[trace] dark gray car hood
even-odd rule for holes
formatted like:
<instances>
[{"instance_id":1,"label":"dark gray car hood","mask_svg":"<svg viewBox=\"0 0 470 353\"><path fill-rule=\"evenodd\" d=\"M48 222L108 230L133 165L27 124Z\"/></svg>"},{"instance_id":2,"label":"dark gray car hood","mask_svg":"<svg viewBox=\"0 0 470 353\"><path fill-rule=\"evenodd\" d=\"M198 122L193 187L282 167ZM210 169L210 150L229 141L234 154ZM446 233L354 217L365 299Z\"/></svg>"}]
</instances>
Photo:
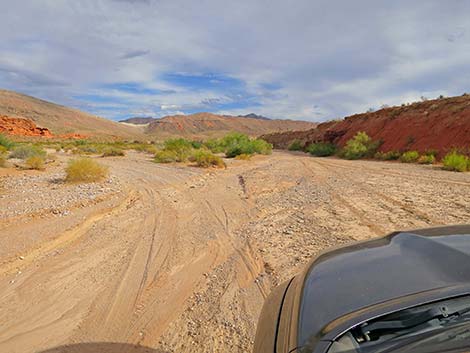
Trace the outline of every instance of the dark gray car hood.
<instances>
[{"instance_id":1,"label":"dark gray car hood","mask_svg":"<svg viewBox=\"0 0 470 353\"><path fill-rule=\"evenodd\" d=\"M397 309L397 304L426 302L445 296L470 293L470 226L455 226L443 228L392 233L386 237L357 244L328 252L315 259L305 274L299 316L298 345L312 347L321 340L325 340L329 332L348 322L352 323L375 312L384 303L394 303ZM385 305L382 310L390 310L389 306Z\"/></svg>"}]
</instances>

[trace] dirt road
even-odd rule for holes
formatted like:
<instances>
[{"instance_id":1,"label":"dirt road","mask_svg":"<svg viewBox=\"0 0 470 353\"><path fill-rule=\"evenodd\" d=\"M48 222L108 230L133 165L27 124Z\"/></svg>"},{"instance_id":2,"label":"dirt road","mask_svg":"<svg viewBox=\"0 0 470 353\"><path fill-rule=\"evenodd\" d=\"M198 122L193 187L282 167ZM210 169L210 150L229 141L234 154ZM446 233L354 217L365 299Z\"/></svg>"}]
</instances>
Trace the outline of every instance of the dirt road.
<instances>
[{"instance_id":1,"label":"dirt road","mask_svg":"<svg viewBox=\"0 0 470 353\"><path fill-rule=\"evenodd\" d=\"M231 161L227 170L203 170L190 167L155 165L146 155L130 152L127 157L101 160L109 165L115 182L91 202L74 200L81 205L60 215L43 213L37 207L19 215L11 210L12 199L24 197L18 188L0 190L0 293L0 352L38 352L64 344L87 342L122 342L151 347L163 352L245 352L251 349L257 319L264 299L272 287L298 272L311 257L327 247L381 235L393 230L443 224L469 223L470 219L470 175L445 172L434 167L393 163L312 158L306 155L276 152L271 156L259 156L250 161ZM63 187L51 177L49 193L59 193ZM25 191L34 196L35 189Z\"/></svg>"}]
</instances>

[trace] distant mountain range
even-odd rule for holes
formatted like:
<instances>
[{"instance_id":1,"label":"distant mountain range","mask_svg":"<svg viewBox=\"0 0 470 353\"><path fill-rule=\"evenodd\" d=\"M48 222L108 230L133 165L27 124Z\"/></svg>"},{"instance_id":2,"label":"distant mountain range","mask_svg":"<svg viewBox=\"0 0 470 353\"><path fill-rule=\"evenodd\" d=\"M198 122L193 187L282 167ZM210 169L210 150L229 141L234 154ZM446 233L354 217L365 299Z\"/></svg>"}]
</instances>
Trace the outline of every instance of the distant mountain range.
<instances>
[{"instance_id":1,"label":"distant mountain range","mask_svg":"<svg viewBox=\"0 0 470 353\"><path fill-rule=\"evenodd\" d=\"M269 119L265 117L252 114L241 116L237 116L219 115L205 112L188 115L180 115L168 116L157 119L153 118L143 117L132 118L121 121L121 123L145 126L145 133L150 135L163 136L169 136L178 135L205 138L221 136L232 131L236 131L255 136L262 134L273 132L278 132L294 130L305 130L313 128L317 125L311 122L274 119Z\"/></svg>"},{"instance_id":2,"label":"distant mountain range","mask_svg":"<svg viewBox=\"0 0 470 353\"><path fill-rule=\"evenodd\" d=\"M89 137L142 140L157 139L179 136L184 136L190 138L197 138L218 137L232 131L242 132L254 136L264 134L294 130L306 130L316 127L315 123L303 121L269 119L254 113L241 116L227 116L208 113L199 113L188 115L182 115L168 116L158 119L151 117L134 117L117 122L99 117L74 109L15 92L0 89L0 114L10 125L4 131L23 131L11 125L18 120L8 118L22 117L34 122L37 129L45 128L49 130L52 135L69 135L74 134Z\"/></svg>"},{"instance_id":3,"label":"distant mountain range","mask_svg":"<svg viewBox=\"0 0 470 353\"><path fill-rule=\"evenodd\" d=\"M145 125L157 120L165 118L165 117L161 118L147 117L130 117L132 118L122 119L124 120L119 120L120 123L124 123L138 125ZM221 115L228 118L238 117L241 118L259 119L262 120L270 120L272 119L263 116L252 113L248 114L235 116L227 115Z\"/></svg>"}]
</instances>

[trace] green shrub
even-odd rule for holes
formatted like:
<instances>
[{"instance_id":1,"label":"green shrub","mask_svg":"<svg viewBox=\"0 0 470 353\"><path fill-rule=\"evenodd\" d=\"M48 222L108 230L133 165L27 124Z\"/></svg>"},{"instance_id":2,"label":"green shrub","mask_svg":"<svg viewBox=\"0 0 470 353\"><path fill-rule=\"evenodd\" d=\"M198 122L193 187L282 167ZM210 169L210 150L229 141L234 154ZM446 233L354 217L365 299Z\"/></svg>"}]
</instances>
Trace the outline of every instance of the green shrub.
<instances>
[{"instance_id":1,"label":"green shrub","mask_svg":"<svg viewBox=\"0 0 470 353\"><path fill-rule=\"evenodd\" d=\"M400 161L404 163L412 163L417 162L420 157L419 152L417 151L407 151L403 153L400 158Z\"/></svg>"},{"instance_id":2,"label":"green shrub","mask_svg":"<svg viewBox=\"0 0 470 353\"><path fill-rule=\"evenodd\" d=\"M330 143L325 143L319 142L321 143L314 143L309 145L306 150L308 152L312 155L318 157L323 157L330 156L335 154L337 150L335 145Z\"/></svg>"},{"instance_id":3,"label":"green shrub","mask_svg":"<svg viewBox=\"0 0 470 353\"><path fill-rule=\"evenodd\" d=\"M178 162L179 160L178 155L175 151L161 150L156 152L154 159L155 162L160 163L169 163Z\"/></svg>"},{"instance_id":4,"label":"green shrub","mask_svg":"<svg viewBox=\"0 0 470 353\"><path fill-rule=\"evenodd\" d=\"M2 134L0 134L0 146L2 146L8 150L12 149L15 145L13 142L4 135Z\"/></svg>"},{"instance_id":5,"label":"green shrub","mask_svg":"<svg viewBox=\"0 0 470 353\"><path fill-rule=\"evenodd\" d=\"M379 141L374 141L364 132L358 132L352 139L348 140L345 146L340 153L340 157L351 160L370 157L374 156L380 146L381 142Z\"/></svg>"},{"instance_id":6,"label":"green shrub","mask_svg":"<svg viewBox=\"0 0 470 353\"><path fill-rule=\"evenodd\" d=\"M225 151L225 147L221 139L208 139L210 140L206 140L203 145L207 147L209 149L214 153L221 153Z\"/></svg>"},{"instance_id":7,"label":"green shrub","mask_svg":"<svg viewBox=\"0 0 470 353\"><path fill-rule=\"evenodd\" d=\"M29 157L28 157L25 162L25 165L26 169L40 170L44 170L45 160L45 158L41 156L37 155Z\"/></svg>"},{"instance_id":8,"label":"green shrub","mask_svg":"<svg viewBox=\"0 0 470 353\"><path fill-rule=\"evenodd\" d=\"M203 143L199 141L191 141L191 144L194 149L200 149L203 145Z\"/></svg>"},{"instance_id":9,"label":"green shrub","mask_svg":"<svg viewBox=\"0 0 470 353\"><path fill-rule=\"evenodd\" d=\"M110 146L111 147L106 147L103 151L103 157L122 156L126 155L123 149Z\"/></svg>"},{"instance_id":10,"label":"green shrub","mask_svg":"<svg viewBox=\"0 0 470 353\"><path fill-rule=\"evenodd\" d=\"M177 162L183 162L187 161L193 149L192 143L186 139L180 138L175 139L169 139L164 142L164 146L163 150L175 153L177 157Z\"/></svg>"},{"instance_id":11,"label":"green shrub","mask_svg":"<svg viewBox=\"0 0 470 353\"><path fill-rule=\"evenodd\" d=\"M260 139L254 139L249 142L251 143L253 147L254 153L258 154L269 155L272 153L272 145L264 140Z\"/></svg>"},{"instance_id":12,"label":"green shrub","mask_svg":"<svg viewBox=\"0 0 470 353\"><path fill-rule=\"evenodd\" d=\"M289 144L288 149L288 150L293 151L301 151L303 148L302 144L299 140L295 139Z\"/></svg>"},{"instance_id":13,"label":"green shrub","mask_svg":"<svg viewBox=\"0 0 470 353\"><path fill-rule=\"evenodd\" d=\"M89 158L78 158L80 159L70 160L66 169L66 181L71 182L86 182L86 183L99 181L105 179L108 174L108 169L95 161Z\"/></svg>"},{"instance_id":14,"label":"green shrub","mask_svg":"<svg viewBox=\"0 0 470 353\"><path fill-rule=\"evenodd\" d=\"M257 154L263 154L267 155L272 153L272 145L265 141L261 139L254 139L250 140L248 136L240 134L240 138L234 139L228 139L227 146L225 151L226 157L231 158L235 157L241 154L250 154L248 155Z\"/></svg>"},{"instance_id":15,"label":"green shrub","mask_svg":"<svg viewBox=\"0 0 470 353\"><path fill-rule=\"evenodd\" d=\"M452 151L445 156L442 161L443 165L443 169L453 171L464 172L468 170L469 168L470 161L468 157L455 151Z\"/></svg>"},{"instance_id":16,"label":"green shrub","mask_svg":"<svg viewBox=\"0 0 470 353\"><path fill-rule=\"evenodd\" d=\"M434 164L436 159L435 160L435 156L431 154L427 155L424 155L420 156L417 162L420 164Z\"/></svg>"},{"instance_id":17,"label":"green shrub","mask_svg":"<svg viewBox=\"0 0 470 353\"><path fill-rule=\"evenodd\" d=\"M224 162L220 157L213 154L210 150L200 149L195 151L191 157L191 159L195 162L198 167L203 167L205 168L213 166L221 168L221 167L225 167L225 163Z\"/></svg>"},{"instance_id":18,"label":"green shrub","mask_svg":"<svg viewBox=\"0 0 470 353\"><path fill-rule=\"evenodd\" d=\"M44 158L46 155L46 151L44 150L40 147L32 145L21 145L14 148L14 149L10 155L10 158L16 158L25 160L31 157L35 156L39 156Z\"/></svg>"}]
</instances>

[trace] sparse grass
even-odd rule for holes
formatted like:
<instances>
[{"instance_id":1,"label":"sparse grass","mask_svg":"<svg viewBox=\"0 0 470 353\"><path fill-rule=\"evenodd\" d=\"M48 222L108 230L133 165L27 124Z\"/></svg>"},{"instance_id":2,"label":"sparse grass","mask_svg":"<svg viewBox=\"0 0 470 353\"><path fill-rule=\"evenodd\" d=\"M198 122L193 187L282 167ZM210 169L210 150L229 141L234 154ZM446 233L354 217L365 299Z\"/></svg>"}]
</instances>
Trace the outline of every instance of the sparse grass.
<instances>
[{"instance_id":1,"label":"sparse grass","mask_svg":"<svg viewBox=\"0 0 470 353\"><path fill-rule=\"evenodd\" d=\"M293 151L301 151L303 148L302 143L297 139L296 139L292 141L288 147L288 150Z\"/></svg>"},{"instance_id":2,"label":"sparse grass","mask_svg":"<svg viewBox=\"0 0 470 353\"><path fill-rule=\"evenodd\" d=\"M417 151L406 151L401 155L400 160L403 163L413 163L417 162L420 157L419 152Z\"/></svg>"},{"instance_id":3,"label":"sparse grass","mask_svg":"<svg viewBox=\"0 0 470 353\"><path fill-rule=\"evenodd\" d=\"M434 155L430 154L428 155L421 155L417 161L420 164L434 164L436 159Z\"/></svg>"},{"instance_id":4,"label":"sparse grass","mask_svg":"<svg viewBox=\"0 0 470 353\"><path fill-rule=\"evenodd\" d=\"M111 147L106 147L103 151L102 157L106 157L121 156L125 156L125 153L123 149L115 147L109 146Z\"/></svg>"},{"instance_id":5,"label":"sparse grass","mask_svg":"<svg viewBox=\"0 0 470 353\"><path fill-rule=\"evenodd\" d=\"M46 154L45 150L38 146L27 144L29 145L20 145L15 148L14 149L10 155L10 158L16 158L25 160L31 157L35 156L39 156L45 158Z\"/></svg>"},{"instance_id":6,"label":"sparse grass","mask_svg":"<svg viewBox=\"0 0 470 353\"><path fill-rule=\"evenodd\" d=\"M14 142L7 138L5 135L1 134L0 135L0 146L3 146L6 150L10 150L15 146Z\"/></svg>"},{"instance_id":7,"label":"sparse grass","mask_svg":"<svg viewBox=\"0 0 470 353\"><path fill-rule=\"evenodd\" d=\"M352 160L364 158L373 157L376 153L381 144L381 141L374 141L364 132L358 132L352 139L348 140L344 148L340 151L339 156L343 158Z\"/></svg>"},{"instance_id":8,"label":"sparse grass","mask_svg":"<svg viewBox=\"0 0 470 353\"><path fill-rule=\"evenodd\" d=\"M325 143L319 142L321 143L314 143L309 145L306 150L308 152L312 155L318 157L323 157L330 156L335 154L337 149L335 145L330 143Z\"/></svg>"},{"instance_id":9,"label":"sparse grass","mask_svg":"<svg viewBox=\"0 0 470 353\"><path fill-rule=\"evenodd\" d=\"M37 155L29 157L28 157L25 162L25 167L26 169L37 170L44 170L45 168L45 158L41 156Z\"/></svg>"},{"instance_id":10,"label":"sparse grass","mask_svg":"<svg viewBox=\"0 0 470 353\"><path fill-rule=\"evenodd\" d=\"M220 168L226 167L224 161L220 157L213 154L210 150L200 149L195 151L191 157L191 159L195 162L198 167L202 167L207 168L212 166Z\"/></svg>"},{"instance_id":11,"label":"sparse grass","mask_svg":"<svg viewBox=\"0 0 470 353\"><path fill-rule=\"evenodd\" d=\"M442 161L443 165L443 169L453 171L464 172L468 170L469 168L470 161L468 157L455 151L452 151L445 156Z\"/></svg>"},{"instance_id":12,"label":"sparse grass","mask_svg":"<svg viewBox=\"0 0 470 353\"><path fill-rule=\"evenodd\" d=\"M89 158L80 158L78 159L70 160L66 169L66 182L83 182L87 183L96 182L102 180L106 178L108 174L108 168Z\"/></svg>"}]
</instances>

